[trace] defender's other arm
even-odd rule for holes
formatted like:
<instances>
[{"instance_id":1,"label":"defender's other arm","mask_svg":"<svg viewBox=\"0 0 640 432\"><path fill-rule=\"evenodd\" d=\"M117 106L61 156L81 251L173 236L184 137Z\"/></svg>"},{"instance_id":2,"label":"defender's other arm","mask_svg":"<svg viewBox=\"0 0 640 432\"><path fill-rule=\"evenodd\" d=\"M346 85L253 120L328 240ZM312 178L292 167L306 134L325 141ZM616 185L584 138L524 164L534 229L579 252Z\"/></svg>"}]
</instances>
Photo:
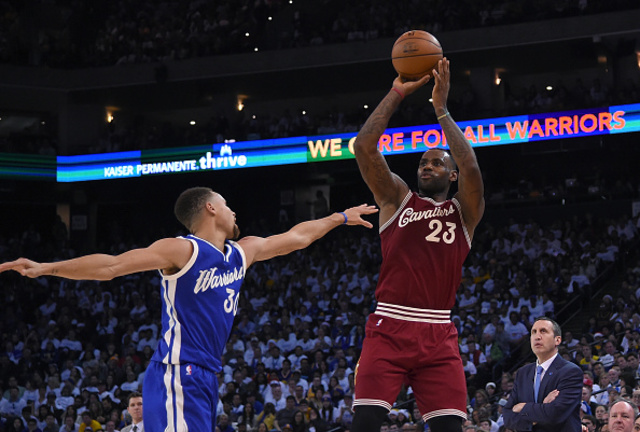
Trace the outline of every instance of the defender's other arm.
<instances>
[{"instance_id":1,"label":"defender's other arm","mask_svg":"<svg viewBox=\"0 0 640 432\"><path fill-rule=\"evenodd\" d=\"M255 262L264 260L283 255L305 248L335 228L345 223L345 217L339 213L335 213L324 218L303 222L296 225L287 232L265 238L257 237L245 237L237 242L245 252L248 266ZM365 215L376 213L378 209L370 205L364 204L360 206L349 208L343 212L347 219L346 225L360 225L372 229L372 224L361 217Z\"/></svg>"},{"instance_id":2,"label":"defender's other arm","mask_svg":"<svg viewBox=\"0 0 640 432\"><path fill-rule=\"evenodd\" d=\"M189 240L175 238L167 238L156 241L148 247L128 251L119 255L93 254L63 261L47 263L40 263L24 258L0 264L0 272L11 270L18 271L21 275L33 278L48 275L78 280L110 280L116 277L139 272L162 269L171 274L183 267L188 261L192 253L192 246Z\"/></svg>"}]
</instances>

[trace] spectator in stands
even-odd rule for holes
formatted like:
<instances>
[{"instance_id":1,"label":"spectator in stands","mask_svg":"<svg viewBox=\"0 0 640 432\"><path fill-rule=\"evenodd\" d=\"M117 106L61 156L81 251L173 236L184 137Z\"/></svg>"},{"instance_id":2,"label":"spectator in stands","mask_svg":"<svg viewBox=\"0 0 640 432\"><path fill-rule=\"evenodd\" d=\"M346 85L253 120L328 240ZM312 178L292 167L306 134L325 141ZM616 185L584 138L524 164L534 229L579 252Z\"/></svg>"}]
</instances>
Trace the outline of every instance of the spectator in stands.
<instances>
[{"instance_id":1,"label":"spectator in stands","mask_svg":"<svg viewBox=\"0 0 640 432\"><path fill-rule=\"evenodd\" d=\"M219 428L220 432L235 432L234 428L229 421L229 416L224 412L218 415L218 421L217 428Z\"/></svg>"},{"instance_id":2,"label":"spectator in stands","mask_svg":"<svg viewBox=\"0 0 640 432\"><path fill-rule=\"evenodd\" d=\"M99 422L98 422L93 418L93 414L88 410L87 410L82 413L81 417L83 422L79 425L78 432L84 432L88 428L95 432L97 430L102 428Z\"/></svg>"},{"instance_id":3,"label":"spectator in stands","mask_svg":"<svg viewBox=\"0 0 640 432\"><path fill-rule=\"evenodd\" d=\"M25 408L27 404L26 401L19 396L19 390L17 386L13 386L9 388L9 397L0 401L0 417L7 419L21 416L23 408Z\"/></svg>"},{"instance_id":4,"label":"spectator in stands","mask_svg":"<svg viewBox=\"0 0 640 432\"><path fill-rule=\"evenodd\" d=\"M257 420L259 425L264 424L269 432L277 425L276 420L276 410L274 404L270 402L265 401L265 405L263 411L259 415ZM258 432L260 432L260 428L258 428Z\"/></svg>"},{"instance_id":5,"label":"spectator in stands","mask_svg":"<svg viewBox=\"0 0 640 432\"><path fill-rule=\"evenodd\" d=\"M239 423L243 423L247 425L247 431L249 432L254 431L257 427L258 423L258 416L255 411L253 403L248 402L243 405L243 410L237 420Z\"/></svg>"},{"instance_id":6,"label":"spectator in stands","mask_svg":"<svg viewBox=\"0 0 640 432\"><path fill-rule=\"evenodd\" d=\"M45 424L42 428L42 432L59 432L60 428L53 413L50 412L46 415Z\"/></svg>"},{"instance_id":7,"label":"spectator in stands","mask_svg":"<svg viewBox=\"0 0 640 432\"><path fill-rule=\"evenodd\" d=\"M607 424L608 420L608 413L607 406L605 405L597 405L595 411L596 423L598 430L602 429L603 425Z\"/></svg>"},{"instance_id":8,"label":"spectator in stands","mask_svg":"<svg viewBox=\"0 0 640 432\"><path fill-rule=\"evenodd\" d=\"M64 424L60 431L67 432L75 432L79 431L79 426L80 425L76 424L75 419L71 416L66 416L62 419Z\"/></svg>"},{"instance_id":9,"label":"spectator in stands","mask_svg":"<svg viewBox=\"0 0 640 432\"><path fill-rule=\"evenodd\" d=\"M127 412L131 418L131 424L123 428L121 432L140 432L144 431L143 414L143 398L141 393L134 391L129 395L127 408Z\"/></svg>"}]
</instances>

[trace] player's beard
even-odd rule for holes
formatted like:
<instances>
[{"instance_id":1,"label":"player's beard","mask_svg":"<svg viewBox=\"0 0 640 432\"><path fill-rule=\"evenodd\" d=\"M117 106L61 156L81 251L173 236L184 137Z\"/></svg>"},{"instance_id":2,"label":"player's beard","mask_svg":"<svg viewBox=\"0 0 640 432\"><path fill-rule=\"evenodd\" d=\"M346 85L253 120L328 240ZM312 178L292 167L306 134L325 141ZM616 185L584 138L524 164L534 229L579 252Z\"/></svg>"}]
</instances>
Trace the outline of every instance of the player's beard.
<instances>
[{"instance_id":1,"label":"player's beard","mask_svg":"<svg viewBox=\"0 0 640 432\"><path fill-rule=\"evenodd\" d=\"M418 179L418 183L420 195L427 197L432 197L445 191L446 191L449 185L448 181L445 179L441 179L431 178L431 181L421 181L421 179Z\"/></svg>"}]
</instances>

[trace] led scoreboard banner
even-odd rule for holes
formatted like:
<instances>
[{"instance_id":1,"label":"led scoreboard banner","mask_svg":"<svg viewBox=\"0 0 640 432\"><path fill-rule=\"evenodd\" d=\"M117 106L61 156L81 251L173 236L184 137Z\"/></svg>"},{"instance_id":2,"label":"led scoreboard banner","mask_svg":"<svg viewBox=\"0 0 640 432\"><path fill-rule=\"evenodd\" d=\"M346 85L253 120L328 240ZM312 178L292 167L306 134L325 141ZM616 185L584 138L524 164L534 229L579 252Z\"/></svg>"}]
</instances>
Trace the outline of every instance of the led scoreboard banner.
<instances>
[{"instance_id":1,"label":"led scoreboard banner","mask_svg":"<svg viewBox=\"0 0 640 432\"><path fill-rule=\"evenodd\" d=\"M11 154L0 154L0 177L40 179L55 179L59 182L69 182L125 178L195 172L340 160L354 158L353 145L357 132L308 137L304 136L288 138L223 143L190 147L71 156L58 156L55 162L42 156ZM457 122L464 134L474 147L502 145L568 138L636 132L640 131L640 103L573 111L516 116ZM439 124L387 129L378 142L381 153L388 155L422 152L430 148L447 148L446 141Z\"/></svg>"}]
</instances>

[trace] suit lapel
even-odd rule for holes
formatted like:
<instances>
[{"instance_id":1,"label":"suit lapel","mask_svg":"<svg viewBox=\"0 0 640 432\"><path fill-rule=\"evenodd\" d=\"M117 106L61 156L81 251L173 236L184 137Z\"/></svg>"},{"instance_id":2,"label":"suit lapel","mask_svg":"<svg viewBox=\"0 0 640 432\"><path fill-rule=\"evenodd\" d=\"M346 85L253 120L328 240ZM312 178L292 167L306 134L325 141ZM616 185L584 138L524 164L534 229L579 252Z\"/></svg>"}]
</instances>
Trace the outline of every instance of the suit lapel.
<instances>
[{"instance_id":1,"label":"suit lapel","mask_svg":"<svg viewBox=\"0 0 640 432\"><path fill-rule=\"evenodd\" d=\"M536 363L534 362L535 363L528 365L530 366L526 368L525 378L526 382L531 383L531 392L529 396L530 400L535 402L535 396L534 383L536 367Z\"/></svg>"}]
</instances>

